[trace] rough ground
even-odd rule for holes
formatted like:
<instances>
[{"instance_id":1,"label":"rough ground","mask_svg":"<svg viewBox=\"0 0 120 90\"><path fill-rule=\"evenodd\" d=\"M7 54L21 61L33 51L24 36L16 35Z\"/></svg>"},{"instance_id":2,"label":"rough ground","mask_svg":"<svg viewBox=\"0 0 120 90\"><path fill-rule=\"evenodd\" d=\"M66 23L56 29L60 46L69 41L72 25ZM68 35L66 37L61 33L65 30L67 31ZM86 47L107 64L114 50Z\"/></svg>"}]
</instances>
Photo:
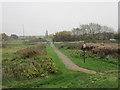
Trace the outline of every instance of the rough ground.
<instances>
[{"instance_id":1,"label":"rough ground","mask_svg":"<svg viewBox=\"0 0 120 90\"><path fill-rule=\"evenodd\" d=\"M57 54L59 57L63 62L66 66L68 68L74 70L83 72L93 74L97 73L95 72L97 71L90 70L83 68L82 68L78 66L74 63L67 57L63 54L52 44L51 45L53 49Z\"/></svg>"}]
</instances>

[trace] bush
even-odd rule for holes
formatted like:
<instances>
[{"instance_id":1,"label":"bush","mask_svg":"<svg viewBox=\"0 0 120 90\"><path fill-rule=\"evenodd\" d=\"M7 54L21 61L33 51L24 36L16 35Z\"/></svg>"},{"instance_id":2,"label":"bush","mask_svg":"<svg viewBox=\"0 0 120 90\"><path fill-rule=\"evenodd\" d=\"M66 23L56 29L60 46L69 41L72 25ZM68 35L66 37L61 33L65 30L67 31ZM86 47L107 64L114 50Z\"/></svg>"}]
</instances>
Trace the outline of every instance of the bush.
<instances>
[{"instance_id":1,"label":"bush","mask_svg":"<svg viewBox=\"0 0 120 90\"><path fill-rule=\"evenodd\" d=\"M23 58L28 58L38 55L45 55L46 53L45 49L44 51L45 46L41 45L43 46L35 47L31 47L18 51L18 54Z\"/></svg>"},{"instance_id":2,"label":"bush","mask_svg":"<svg viewBox=\"0 0 120 90\"><path fill-rule=\"evenodd\" d=\"M110 55L116 58L117 57L119 57L119 52L118 54L119 49L115 48L107 47L103 46L99 46L101 47L95 48L92 50L93 54L96 54L102 58L106 58L109 54Z\"/></svg>"},{"instance_id":3,"label":"bush","mask_svg":"<svg viewBox=\"0 0 120 90\"><path fill-rule=\"evenodd\" d=\"M47 55L46 48L44 45L41 45L37 47L32 47L28 48L18 51L13 55L15 56L11 58L7 58L3 59L2 64L2 69L3 79L14 78L17 80L24 79L29 79L37 77L45 77L49 75L50 74L57 73L57 69L54 62L51 57Z\"/></svg>"},{"instance_id":4,"label":"bush","mask_svg":"<svg viewBox=\"0 0 120 90\"><path fill-rule=\"evenodd\" d=\"M67 50L70 55L76 58L79 58L81 53L80 54L80 50Z\"/></svg>"},{"instance_id":5,"label":"bush","mask_svg":"<svg viewBox=\"0 0 120 90\"><path fill-rule=\"evenodd\" d=\"M80 43L62 43L60 44L55 44L58 48L69 49L79 49L80 50L82 46L82 44Z\"/></svg>"},{"instance_id":6,"label":"bush","mask_svg":"<svg viewBox=\"0 0 120 90\"><path fill-rule=\"evenodd\" d=\"M75 57L76 58L84 57L84 51L80 50L72 49L74 50L67 50L71 56ZM85 56L86 58L90 57L94 57L93 56L92 52L88 51L85 51Z\"/></svg>"},{"instance_id":7,"label":"bush","mask_svg":"<svg viewBox=\"0 0 120 90\"><path fill-rule=\"evenodd\" d=\"M57 73L57 69L51 57L47 55L43 55L45 56L38 56L31 58L23 59L20 57L19 56L12 59L4 59L2 64L3 68L2 66L3 72L3 79L11 78L15 78L16 80L25 79L29 79L37 77L45 77L49 75L51 72L51 74L53 73Z\"/></svg>"}]
</instances>

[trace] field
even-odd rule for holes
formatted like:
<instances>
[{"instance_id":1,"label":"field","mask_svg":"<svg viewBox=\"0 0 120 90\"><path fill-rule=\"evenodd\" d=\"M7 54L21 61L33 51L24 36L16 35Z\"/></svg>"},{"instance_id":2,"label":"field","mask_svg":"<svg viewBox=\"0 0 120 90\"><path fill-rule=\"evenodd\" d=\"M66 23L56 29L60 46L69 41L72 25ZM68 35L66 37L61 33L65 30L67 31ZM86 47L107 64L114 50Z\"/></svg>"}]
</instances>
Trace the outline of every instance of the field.
<instances>
[{"instance_id":1,"label":"field","mask_svg":"<svg viewBox=\"0 0 120 90\"><path fill-rule=\"evenodd\" d=\"M77 71L75 71L68 69L54 51L50 45L51 44L33 45L26 45L22 44L22 41L15 41L14 40L13 44L9 45L2 49L3 78L3 82L2 84L3 88L117 88L118 86L118 73L116 72L109 73L105 73L89 74ZM115 61L112 63L109 62L110 61L108 58L108 62L96 60L96 58L92 58L92 57L86 59L86 63L84 65L82 56L81 58L80 58L72 56L69 52L71 52L72 49L66 50L68 49L63 48L59 48L61 44L55 46L63 53L68 57L75 63L79 66L82 67L89 69L94 70L98 72L102 72L110 70L116 70L117 68L116 62L116 58L113 58L111 59ZM27 74L29 74L27 77L26 73L23 71L26 70ZM18 43L19 42L19 44L14 44L17 43ZM47 68L45 67L50 66ZM31 63L35 62L34 63L34 64ZM18 74L15 73L17 72ZM37 51L36 49L37 47ZM33 68L34 66L34 70ZM14 69L14 73L13 71Z\"/></svg>"}]
</instances>

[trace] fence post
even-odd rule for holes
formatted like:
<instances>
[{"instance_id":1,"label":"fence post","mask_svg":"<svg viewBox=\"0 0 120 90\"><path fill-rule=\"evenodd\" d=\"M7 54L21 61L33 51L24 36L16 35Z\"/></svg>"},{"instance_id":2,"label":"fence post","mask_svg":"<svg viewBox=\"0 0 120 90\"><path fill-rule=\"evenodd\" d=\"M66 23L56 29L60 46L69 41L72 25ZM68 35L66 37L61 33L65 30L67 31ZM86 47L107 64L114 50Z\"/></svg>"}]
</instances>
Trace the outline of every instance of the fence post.
<instances>
[{"instance_id":1,"label":"fence post","mask_svg":"<svg viewBox=\"0 0 120 90\"><path fill-rule=\"evenodd\" d=\"M85 62L85 48L84 50L84 64Z\"/></svg>"},{"instance_id":2,"label":"fence post","mask_svg":"<svg viewBox=\"0 0 120 90\"><path fill-rule=\"evenodd\" d=\"M85 62L85 52L86 46L85 41L83 45L82 48L83 46L84 56L84 64Z\"/></svg>"}]
</instances>

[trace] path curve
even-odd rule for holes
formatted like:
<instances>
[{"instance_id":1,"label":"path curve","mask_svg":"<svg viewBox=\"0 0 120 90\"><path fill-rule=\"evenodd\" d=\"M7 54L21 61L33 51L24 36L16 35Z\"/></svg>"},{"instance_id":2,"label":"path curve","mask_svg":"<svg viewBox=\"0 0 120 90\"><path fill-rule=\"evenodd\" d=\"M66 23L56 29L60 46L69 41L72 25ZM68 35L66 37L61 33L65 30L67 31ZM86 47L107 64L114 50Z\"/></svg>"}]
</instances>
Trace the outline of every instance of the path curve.
<instances>
[{"instance_id":1,"label":"path curve","mask_svg":"<svg viewBox=\"0 0 120 90\"><path fill-rule=\"evenodd\" d=\"M59 51L52 43L51 46L53 49L57 54L61 60L62 60L66 67L68 67L70 69L83 72L92 74L96 74L96 71L90 70L83 68L82 68L78 66L74 63L66 56Z\"/></svg>"}]
</instances>

